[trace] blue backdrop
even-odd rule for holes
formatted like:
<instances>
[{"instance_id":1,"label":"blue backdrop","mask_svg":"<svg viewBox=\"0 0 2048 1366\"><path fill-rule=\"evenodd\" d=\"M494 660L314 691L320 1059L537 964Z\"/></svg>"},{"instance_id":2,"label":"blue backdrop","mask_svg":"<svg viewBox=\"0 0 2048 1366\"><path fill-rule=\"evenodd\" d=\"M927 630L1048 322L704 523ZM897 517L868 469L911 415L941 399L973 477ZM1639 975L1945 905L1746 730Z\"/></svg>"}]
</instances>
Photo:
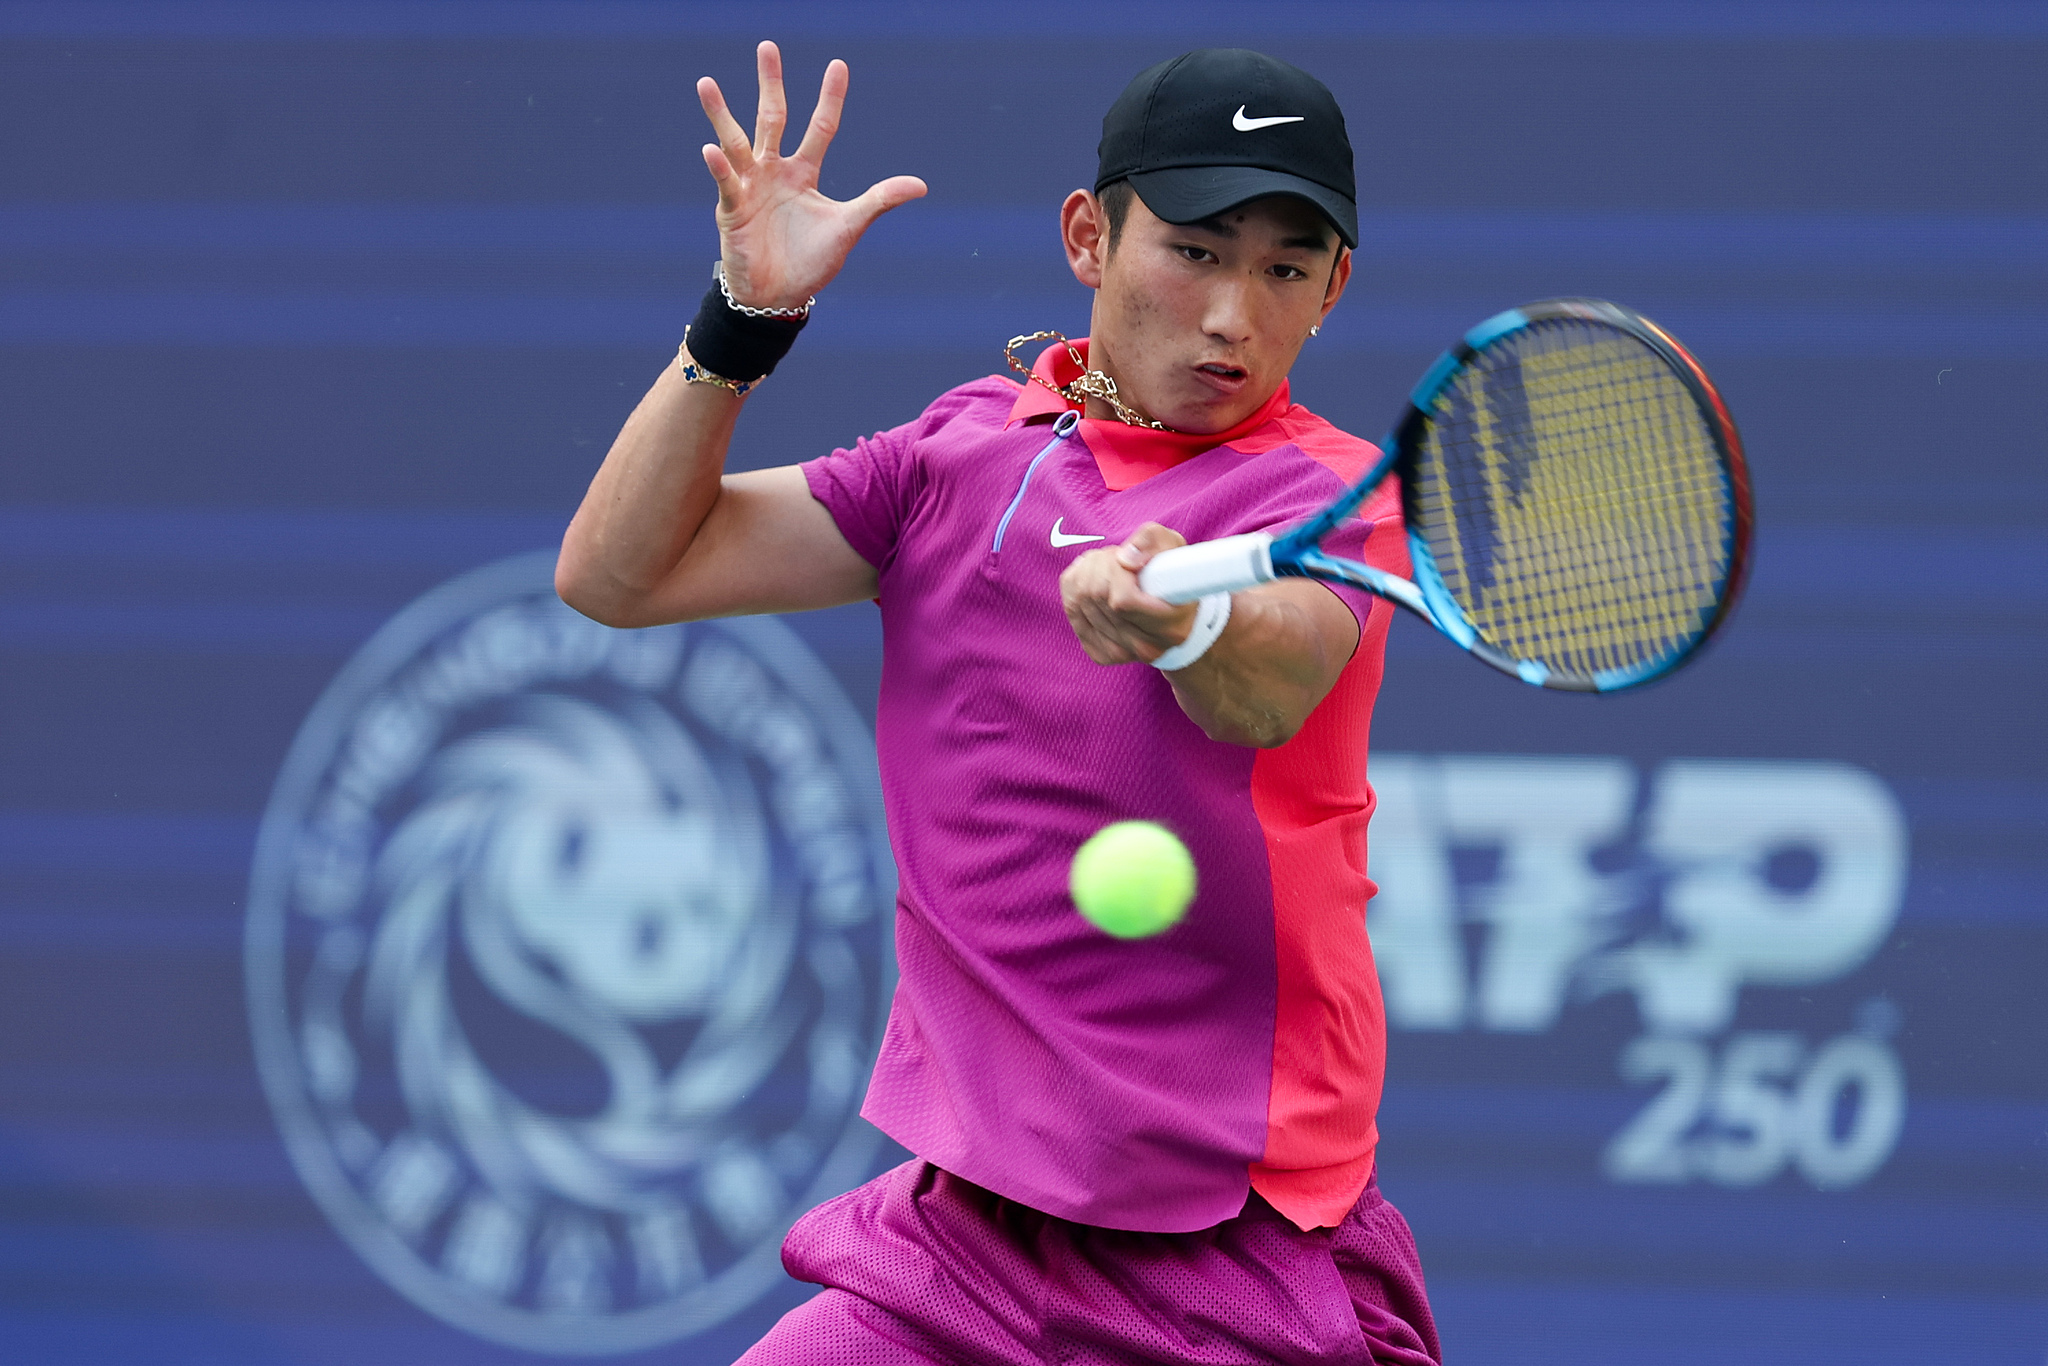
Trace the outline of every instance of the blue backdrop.
<instances>
[{"instance_id":1,"label":"blue backdrop","mask_svg":"<svg viewBox=\"0 0 2048 1366\"><path fill-rule=\"evenodd\" d=\"M2048 639L2048 11L2037 4L1138 3L1075 9L924 4L221 3L0 4L0 1357L34 1362L506 1362L540 1350L725 1363L802 1293L774 1273L775 1234L802 1206L894 1159L850 1114L892 972L865 738L879 667L872 609L629 637L581 626L547 598L544 557L623 417L670 355L715 252L692 80L709 72L751 108L751 42L779 38L802 110L828 57L852 63L852 101L824 186L842 197L891 172L922 174L933 193L877 225L740 427L737 465L785 464L909 418L938 390L996 368L1011 333L1085 327L1087 299L1059 258L1055 205L1091 175L1100 113L1135 70L1194 45L1253 45L1316 71L1339 95L1358 148L1364 242L1351 295L1296 371L1297 397L1368 436L1447 340L1501 306L1560 293L1619 298L1669 326L1722 382L1754 460L1760 523L1754 584L1730 631L1694 669L1643 694L1593 701L1514 687L1404 620L1395 630L1376 734L1373 930L1393 1026L1381 1176L1416 1228L1452 1362L1961 1361L2038 1365L2048 1353L2048 780L2038 706Z\"/></svg>"}]
</instances>

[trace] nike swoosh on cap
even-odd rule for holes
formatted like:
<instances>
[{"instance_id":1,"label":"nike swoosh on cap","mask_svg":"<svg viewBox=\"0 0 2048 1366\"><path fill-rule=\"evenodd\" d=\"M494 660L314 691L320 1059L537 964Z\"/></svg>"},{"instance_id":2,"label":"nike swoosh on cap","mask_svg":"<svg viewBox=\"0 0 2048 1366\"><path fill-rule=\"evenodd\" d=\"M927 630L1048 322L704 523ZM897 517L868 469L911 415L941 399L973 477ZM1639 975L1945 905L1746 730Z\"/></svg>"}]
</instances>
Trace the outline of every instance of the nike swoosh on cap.
<instances>
[{"instance_id":1,"label":"nike swoosh on cap","mask_svg":"<svg viewBox=\"0 0 2048 1366\"><path fill-rule=\"evenodd\" d=\"M1087 535L1065 534L1061 529L1064 519L1062 515L1055 523L1050 532L1050 542L1053 547L1058 548L1087 542L1098 541L1105 539L1103 535Z\"/></svg>"},{"instance_id":2,"label":"nike swoosh on cap","mask_svg":"<svg viewBox=\"0 0 2048 1366\"><path fill-rule=\"evenodd\" d=\"M1239 131L1251 131L1275 125L1306 120L1306 116L1276 116L1253 118L1246 118L1246 106L1241 105L1232 118L1233 127Z\"/></svg>"}]
</instances>

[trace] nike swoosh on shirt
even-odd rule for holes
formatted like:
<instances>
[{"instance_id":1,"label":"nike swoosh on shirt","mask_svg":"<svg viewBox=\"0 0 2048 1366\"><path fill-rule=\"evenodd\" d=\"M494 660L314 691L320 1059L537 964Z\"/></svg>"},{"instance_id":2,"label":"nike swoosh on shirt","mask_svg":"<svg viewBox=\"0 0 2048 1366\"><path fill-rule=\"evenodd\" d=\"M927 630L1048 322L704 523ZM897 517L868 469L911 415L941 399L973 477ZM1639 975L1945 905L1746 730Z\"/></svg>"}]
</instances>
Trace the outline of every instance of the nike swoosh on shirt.
<instances>
[{"instance_id":1,"label":"nike swoosh on shirt","mask_svg":"<svg viewBox=\"0 0 2048 1366\"><path fill-rule=\"evenodd\" d=\"M1102 535L1087 535L1065 534L1061 529L1064 519L1062 515L1055 523L1050 532L1050 542L1053 547L1058 548L1105 539Z\"/></svg>"},{"instance_id":2,"label":"nike swoosh on shirt","mask_svg":"<svg viewBox=\"0 0 2048 1366\"><path fill-rule=\"evenodd\" d=\"M1244 132L1292 122L1305 121L1305 116L1277 116L1253 118L1246 118L1246 106L1242 105L1232 118L1233 127L1238 131Z\"/></svg>"}]
</instances>

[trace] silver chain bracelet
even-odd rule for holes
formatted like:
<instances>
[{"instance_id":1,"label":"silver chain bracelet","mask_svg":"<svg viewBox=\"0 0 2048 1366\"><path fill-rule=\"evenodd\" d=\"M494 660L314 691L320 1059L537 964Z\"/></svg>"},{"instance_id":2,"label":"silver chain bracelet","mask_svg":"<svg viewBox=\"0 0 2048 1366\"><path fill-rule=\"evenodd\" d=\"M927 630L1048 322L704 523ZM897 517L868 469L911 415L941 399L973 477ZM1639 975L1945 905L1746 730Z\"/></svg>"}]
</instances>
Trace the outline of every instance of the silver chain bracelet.
<instances>
[{"instance_id":1,"label":"silver chain bracelet","mask_svg":"<svg viewBox=\"0 0 2048 1366\"><path fill-rule=\"evenodd\" d=\"M798 308L763 308L739 304L731 292L725 274L722 260L714 262L713 275L726 304L735 311L747 316L786 320L799 320L807 317L816 300L814 295Z\"/></svg>"}]
</instances>

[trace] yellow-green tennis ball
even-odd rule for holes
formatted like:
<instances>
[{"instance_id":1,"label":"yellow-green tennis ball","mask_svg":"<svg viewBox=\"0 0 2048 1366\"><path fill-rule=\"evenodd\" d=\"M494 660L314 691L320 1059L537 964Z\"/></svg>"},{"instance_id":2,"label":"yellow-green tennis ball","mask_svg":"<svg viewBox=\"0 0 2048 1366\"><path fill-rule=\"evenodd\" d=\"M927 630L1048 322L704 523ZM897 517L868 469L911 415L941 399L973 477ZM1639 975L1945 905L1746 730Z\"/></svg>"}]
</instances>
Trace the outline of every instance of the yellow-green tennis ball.
<instances>
[{"instance_id":1,"label":"yellow-green tennis ball","mask_svg":"<svg viewBox=\"0 0 2048 1366\"><path fill-rule=\"evenodd\" d=\"M1087 921L1111 936L1124 939L1144 938L1164 931L1181 921L1196 892L1196 869L1188 849L1171 831L1151 821L1124 821L1104 827L1078 849L1070 869L1070 891L1076 907Z\"/></svg>"}]
</instances>

